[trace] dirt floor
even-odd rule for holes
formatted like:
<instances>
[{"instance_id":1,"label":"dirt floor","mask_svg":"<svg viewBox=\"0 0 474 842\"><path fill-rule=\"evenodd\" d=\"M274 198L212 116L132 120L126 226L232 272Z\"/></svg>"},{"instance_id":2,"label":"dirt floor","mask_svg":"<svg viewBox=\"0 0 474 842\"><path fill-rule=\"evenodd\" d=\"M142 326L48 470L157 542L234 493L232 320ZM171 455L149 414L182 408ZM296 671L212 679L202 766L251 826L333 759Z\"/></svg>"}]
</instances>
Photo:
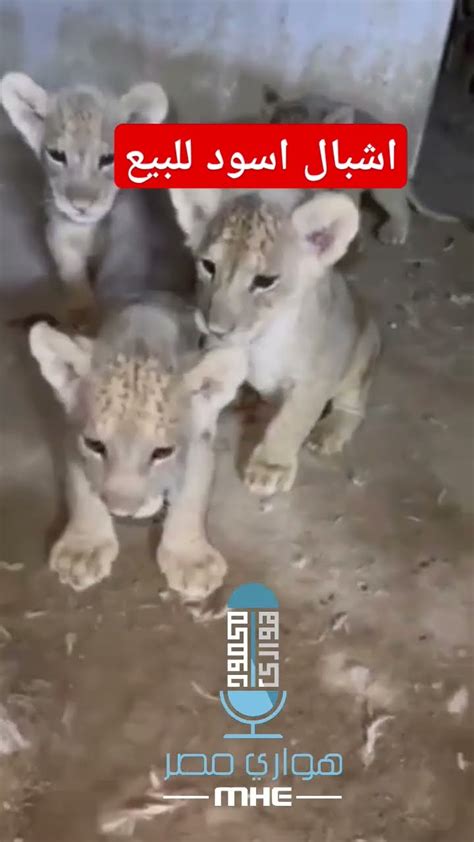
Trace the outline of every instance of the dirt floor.
<instances>
[{"instance_id":1,"label":"dirt floor","mask_svg":"<svg viewBox=\"0 0 474 842\"><path fill-rule=\"evenodd\" d=\"M51 453L61 434L61 414L28 356L25 338L16 329L2 328L0 336L1 452L0 681L0 842L90 842L119 839L119 831L137 842L445 842L471 842L473 835L472 625L473 397L472 381L473 235L458 225L442 225L415 216L406 247L383 247L368 233L366 254L347 267L350 281L370 299L384 337L384 351L364 425L341 458L318 459L305 451L294 491L263 506L246 491L234 466L238 438L243 434L248 445L257 435L261 411L228 412L221 425L217 481L210 515L210 534L230 561L230 575L219 605L236 585L255 580L272 586L281 601L282 686L288 690L287 706L277 721L287 747L319 756L331 751L343 754L345 769L342 777L295 785L295 791L343 795L340 801L297 801L292 808L217 809L204 799L183 804L135 825L117 822L123 807L170 806L160 795L181 792L177 781L162 782L166 752L221 752L229 750L223 738L230 721L214 697L225 684L225 619L200 622L167 591L152 557L160 526L120 524L121 553L110 579L80 595L62 586L46 566L48 540L61 512L57 467ZM3 315L37 308L36 281L45 272L23 195L3 188L1 224ZM21 174L26 185L35 181L34 161L21 157L3 169L2 184ZM195 779L191 791L202 795L212 792L210 781ZM262 747L234 743L235 756ZM368 207L364 222L369 229L376 222L375 210ZM116 833L101 834L117 820Z\"/></svg>"}]
</instances>

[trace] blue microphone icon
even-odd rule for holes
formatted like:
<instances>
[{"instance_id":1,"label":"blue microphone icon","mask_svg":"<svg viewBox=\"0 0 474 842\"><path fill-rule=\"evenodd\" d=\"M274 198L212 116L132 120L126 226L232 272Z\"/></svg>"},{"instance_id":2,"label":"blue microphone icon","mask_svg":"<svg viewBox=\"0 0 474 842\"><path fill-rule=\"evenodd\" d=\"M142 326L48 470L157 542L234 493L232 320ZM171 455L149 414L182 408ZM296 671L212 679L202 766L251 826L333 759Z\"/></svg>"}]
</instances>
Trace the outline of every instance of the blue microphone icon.
<instances>
[{"instance_id":1,"label":"blue microphone icon","mask_svg":"<svg viewBox=\"0 0 474 842\"><path fill-rule=\"evenodd\" d=\"M236 721L250 726L250 732L223 735L225 739L282 739L282 734L257 733L256 727L272 720L281 712L286 702L287 692L279 689L279 604L274 592L262 584L251 583L239 587L232 593L228 603L227 622L227 689L220 692L220 701L226 712Z\"/></svg>"}]
</instances>

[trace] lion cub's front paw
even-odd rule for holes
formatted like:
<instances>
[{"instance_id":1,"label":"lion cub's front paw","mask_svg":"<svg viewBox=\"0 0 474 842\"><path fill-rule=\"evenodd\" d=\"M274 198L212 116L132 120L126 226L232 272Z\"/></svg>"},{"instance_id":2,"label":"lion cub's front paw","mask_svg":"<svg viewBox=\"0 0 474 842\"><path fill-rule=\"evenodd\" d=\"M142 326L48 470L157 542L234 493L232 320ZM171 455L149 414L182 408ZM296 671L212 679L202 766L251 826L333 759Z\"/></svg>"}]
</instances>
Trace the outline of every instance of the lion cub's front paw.
<instances>
[{"instance_id":1,"label":"lion cub's front paw","mask_svg":"<svg viewBox=\"0 0 474 842\"><path fill-rule=\"evenodd\" d=\"M405 226L390 219L381 226L377 234L379 241L386 245L401 245L405 243L407 238L408 232Z\"/></svg>"},{"instance_id":2,"label":"lion cub's front paw","mask_svg":"<svg viewBox=\"0 0 474 842\"><path fill-rule=\"evenodd\" d=\"M228 566L221 554L205 541L187 546L170 548L165 546L159 546L157 558L160 567L166 577L169 588L179 593L181 597L187 601L200 601L206 598L222 585Z\"/></svg>"},{"instance_id":3,"label":"lion cub's front paw","mask_svg":"<svg viewBox=\"0 0 474 842\"><path fill-rule=\"evenodd\" d=\"M312 452L327 456L333 455L341 452L347 442L349 437L343 429L326 425L322 421L321 425L317 425L307 442L307 448Z\"/></svg>"},{"instance_id":4,"label":"lion cub's front paw","mask_svg":"<svg viewBox=\"0 0 474 842\"><path fill-rule=\"evenodd\" d=\"M286 464L273 463L265 459L259 448L257 448L252 455L244 472L244 479L247 486L251 492L259 496L270 496L278 492L288 492L292 487L296 478L297 468L297 458Z\"/></svg>"},{"instance_id":5,"label":"lion cub's front paw","mask_svg":"<svg viewBox=\"0 0 474 842\"><path fill-rule=\"evenodd\" d=\"M101 535L97 536L70 528L61 537L52 548L49 563L50 568L58 574L61 583L66 584L78 591L84 590L110 575L112 565L118 554L119 548L117 539L113 534L105 536Z\"/></svg>"}]
</instances>

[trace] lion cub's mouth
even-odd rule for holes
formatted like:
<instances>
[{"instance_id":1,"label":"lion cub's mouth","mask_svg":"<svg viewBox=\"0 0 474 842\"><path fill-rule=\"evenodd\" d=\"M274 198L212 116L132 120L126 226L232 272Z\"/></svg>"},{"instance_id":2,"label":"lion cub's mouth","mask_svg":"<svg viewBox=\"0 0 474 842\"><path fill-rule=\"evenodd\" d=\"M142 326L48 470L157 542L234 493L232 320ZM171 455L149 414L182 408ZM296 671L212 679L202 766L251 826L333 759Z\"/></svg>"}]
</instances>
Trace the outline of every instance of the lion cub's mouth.
<instances>
[{"instance_id":1,"label":"lion cub's mouth","mask_svg":"<svg viewBox=\"0 0 474 842\"><path fill-rule=\"evenodd\" d=\"M164 495L158 495L148 500L134 512L129 512L117 509L109 511L115 517L131 519L144 519L152 517L159 513L163 506L164 502Z\"/></svg>"}]
</instances>

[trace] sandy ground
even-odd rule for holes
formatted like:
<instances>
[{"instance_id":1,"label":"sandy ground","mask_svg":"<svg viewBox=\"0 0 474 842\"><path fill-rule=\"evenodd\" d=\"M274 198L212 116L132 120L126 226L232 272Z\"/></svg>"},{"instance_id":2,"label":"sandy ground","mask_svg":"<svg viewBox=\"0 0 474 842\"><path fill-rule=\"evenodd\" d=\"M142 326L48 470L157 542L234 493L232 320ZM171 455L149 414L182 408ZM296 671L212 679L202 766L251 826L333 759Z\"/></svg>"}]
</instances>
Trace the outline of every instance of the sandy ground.
<instances>
[{"instance_id":1,"label":"sandy ground","mask_svg":"<svg viewBox=\"0 0 474 842\"><path fill-rule=\"evenodd\" d=\"M237 584L256 580L271 585L281 600L282 686L288 690L288 702L278 721L286 746L320 756L330 751L344 755L344 776L303 785L320 794L342 793L342 801L299 801L290 809L217 809L203 799L135 825L134 842L448 842L470 842L473 836L472 793L474 754L472 723L472 418L473 236L459 226L437 224L415 216L409 242L404 248L385 248L368 234L366 255L347 267L350 281L371 300L385 344L365 423L341 458L318 459L305 451L294 491L264 507L246 491L234 466L238 440L254 441L261 419L260 408L226 414L221 426L217 480L210 515L210 535L231 562L230 575L220 605ZM160 526L120 524L121 553L110 580L80 595L60 585L46 564L48 542L61 514L58 471L52 453L61 431L61 414L28 356L25 338L17 330L2 328L0 336L1 452L0 687L0 842L91 842L122 837L100 835L100 825L109 810L145 803L150 786L169 795L180 791L176 780L162 784L165 752L223 752L229 721L214 696L225 684L225 620L197 623L187 608L168 595L152 557ZM46 265L42 247L34 236L38 204L7 188L12 179L34 188L35 163L7 139L8 155L2 154L1 226L3 315L37 309ZM195 780L192 792L208 795L211 783ZM370 228L377 218L369 207L364 222Z\"/></svg>"}]
</instances>

